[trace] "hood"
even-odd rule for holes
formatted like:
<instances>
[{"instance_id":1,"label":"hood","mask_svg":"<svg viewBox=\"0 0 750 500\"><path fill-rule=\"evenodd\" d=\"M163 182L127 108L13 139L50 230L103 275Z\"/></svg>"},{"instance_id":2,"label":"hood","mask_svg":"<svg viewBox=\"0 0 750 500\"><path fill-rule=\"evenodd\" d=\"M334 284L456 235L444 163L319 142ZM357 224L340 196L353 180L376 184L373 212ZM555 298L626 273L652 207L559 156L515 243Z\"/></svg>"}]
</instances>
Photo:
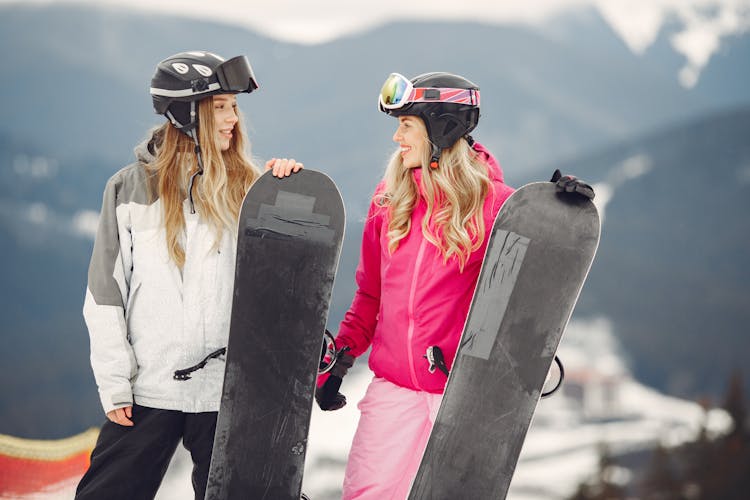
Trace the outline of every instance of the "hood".
<instances>
[{"instance_id":1,"label":"hood","mask_svg":"<svg viewBox=\"0 0 750 500\"><path fill-rule=\"evenodd\" d=\"M490 153L488 149L478 142L474 142L473 148L488 166L491 179L495 182L504 182L504 175L499 163L494 156Z\"/></svg>"},{"instance_id":2,"label":"hood","mask_svg":"<svg viewBox=\"0 0 750 500\"><path fill-rule=\"evenodd\" d=\"M494 156L490 153L488 149L478 142L474 142L472 147L476 151L480 158L488 167L491 180L493 183L504 183L504 175L502 169ZM424 197L422 182L423 168L412 168L413 175L420 192Z\"/></svg>"},{"instance_id":3,"label":"hood","mask_svg":"<svg viewBox=\"0 0 750 500\"><path fill-rule=\"evenodd\" d=\"M145 139L134 148L134 153L137 161L143 164L147 164L151 163L155 160L157 148L161 145L163 137L163 132L161 132L161 126L150 129Z\"/></svg>"}]
</instances>

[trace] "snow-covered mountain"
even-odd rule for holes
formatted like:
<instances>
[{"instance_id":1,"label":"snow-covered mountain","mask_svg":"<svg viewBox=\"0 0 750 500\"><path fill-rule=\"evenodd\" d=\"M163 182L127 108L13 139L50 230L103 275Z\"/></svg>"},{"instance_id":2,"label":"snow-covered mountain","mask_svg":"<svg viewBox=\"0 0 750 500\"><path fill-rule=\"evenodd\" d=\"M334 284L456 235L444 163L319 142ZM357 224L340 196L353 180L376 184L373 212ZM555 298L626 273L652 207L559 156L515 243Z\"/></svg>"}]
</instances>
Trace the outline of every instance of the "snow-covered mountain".
<instances>
[{"instance_id":1,"label":"snow-covered mountain","mask_svg":"<svg viewBox=\"0 0 750 500\"><path fill-rule=\"evenodd\" d=\"M147 86L157 59L205 40L220 54L248 53L262 84L262 92L243 98L256 155L262 158L284 153L334 177L346 200L349 223L329 322L333 330L351 300L362 218L391 146L392 122L377 112L372 99L382 78L392 70L412 74L438 68L466 74L482 85L483 117L476 137L497 154L511 186L548 178L555 167L597 184L597 199L607 204L602 243L575 315L606 315L632 360L633 376L668 392L692 396L719 394L731 365L742 366L748 343L746 334L749 273L747 269L750 156L746 132L750 121L750 36L741 32L725 37L693 88L680 87L675 76L685 61L674 52L670 39L685 26L679 19L666 19L639 56L596 10L557 19L540 30L527 26L461 22L399 22L320 45L302 46L281 42L235 26L84 5L13 4L0 6L0 32L8 49L0 54L1 67L14 69L0 75L0 104L5 120L0 120L0 223L2 340L8 348L0 351L0 432L35 438L65 437L101 423L101 412L89 365L87 333L80 314L93 227L105 179L130 160L132 146L157 118L150 108ZM445 36L434 38L426 54L423 42L438 31ZM47 419L46 407L55 406L58 418Z\"/></svg>"},{"instance_id":2,"label":"snow-covered mountain","mask_svg":"<svg viewBox=\"0 0 750 500\"><path fill-rule=\"evenodd\" d=\"M251 10L242 2L222 1L209 3L199 0L184 0L178 3L152 0L88 0L91 4L129 7L151 13L156 12L220 22L248 28L280 41L308 45L330 43L345 37L356 36L389 23L417 19L428 22L450 19L455 22L478 22L491 25L527 25L543 30L554 30L561 17L586 17L590 12L604 19L610 28L634 54L643 54L657 41L665 26L670 26L669 43L671 50L684 60L675 76L685 88L697 84L702 70L714 55L721 52L726 39L750 30L750 4L745 0L647 0L624 2L617 0L561 0L542 2L513 2L473 1L469 7L449 0L431 0L429 10L418 2L406 3L396 0L385 0L369 3L355 3L338 0L322 0L312 3L300 3L293 0L255 0ZM58 3L88 3L84 0L53 0Z\"/></svg>"}]
</instances>

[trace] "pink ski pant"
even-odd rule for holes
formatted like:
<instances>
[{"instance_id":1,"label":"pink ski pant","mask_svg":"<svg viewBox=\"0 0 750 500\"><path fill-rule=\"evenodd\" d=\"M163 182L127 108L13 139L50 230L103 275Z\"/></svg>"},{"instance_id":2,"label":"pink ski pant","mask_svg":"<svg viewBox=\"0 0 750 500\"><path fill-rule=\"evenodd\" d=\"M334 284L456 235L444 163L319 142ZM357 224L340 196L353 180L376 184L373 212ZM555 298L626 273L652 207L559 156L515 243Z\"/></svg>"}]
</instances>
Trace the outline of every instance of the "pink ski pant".
<instances>
[{"instance_id":1,"label":"pink ski pant","mask_svg":"<svg viewBox=\"0 0 750 500\"><path fill-rule=\"evenodd\" d=\"M438 411L442 395L407 389L396 385L381 378L374 377L358 407L361 413L358 425L349 454L343 486L343 500L401 500L405 499L417 470Z\"/></svg>"}]
</instances>

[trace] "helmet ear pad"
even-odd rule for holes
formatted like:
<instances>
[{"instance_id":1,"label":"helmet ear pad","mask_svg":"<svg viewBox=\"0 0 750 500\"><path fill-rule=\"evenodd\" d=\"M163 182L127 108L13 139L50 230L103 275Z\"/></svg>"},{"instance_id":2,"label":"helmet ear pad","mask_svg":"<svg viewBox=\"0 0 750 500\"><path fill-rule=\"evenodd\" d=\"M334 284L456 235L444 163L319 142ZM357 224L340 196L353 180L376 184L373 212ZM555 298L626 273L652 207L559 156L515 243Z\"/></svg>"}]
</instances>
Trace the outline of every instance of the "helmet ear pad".
<instances>
[{"instance_id":1,"label":"helmet ear pad","mask_svg":"<svg viewBox=\"0 0 750 500\"><path fill-rule=\"evenodd\" d=\"M435 145L442 149L450 147L463 135L458 118L454 114L445 113L438 115L432 112L431 124L436 129L431 135L434 139Z\"/></svg>"},{"instance_id":2,"label":"helmet ear pad","mask_svg":"<svg viewBox=\"0 0 750 500\"><path fill-rule=\"evenodd\" d=\"M434 105L433 109L428 111L422 116L427 130L428 136L433 144L442 150L453 146L460 138L469 134L476 126L478 122L480 113L478 108L463 109L458 110L451 106L452 109L446 109L446 105Z\"/></svg>"},{"instance_id":3,"label":"helmet ear pad","mask_svg":"<svg viewBox=\"0 0 750 500\"><path fill-rule=\"evenodd\" d=\"M179 123L183 125L187 125L192 122L190 113L191 107L190 102L178 101L172 101L169 105L167 109L174 117ZM198 107L196 102L196 111L195 122L197 123L198 119L197 112Z\"/></svg>"},{"instance_id":4,"label":"helmet ear pad","mask_svg":"<svg viewBox=\"0 0 750 500\"><path fill-rule=\"evenodd\" d=\"M162 96L152 96L152 101L154 109L157 114L165 114L173 100L174 99Z\"/></svg>"}]
</instances>

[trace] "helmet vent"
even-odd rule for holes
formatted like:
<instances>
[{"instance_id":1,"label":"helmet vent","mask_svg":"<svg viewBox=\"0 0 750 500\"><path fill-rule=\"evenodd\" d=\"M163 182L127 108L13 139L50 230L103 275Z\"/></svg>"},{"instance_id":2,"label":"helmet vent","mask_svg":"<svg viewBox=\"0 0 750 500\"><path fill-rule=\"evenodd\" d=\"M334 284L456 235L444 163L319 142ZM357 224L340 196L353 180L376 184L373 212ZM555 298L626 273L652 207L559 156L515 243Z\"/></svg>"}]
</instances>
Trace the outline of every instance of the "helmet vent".
<instances>
[{"instance_id":1,"label":"helmet vent","mask_svg":"<svg viewBox=\"0 0 750 500\"><path fill-rule=\"evenodd\" d=\"M204 77L208 77L212 75L213 71L208 67L204 65L198 64L192 64L193 68Z\"/></svg>"}]
</instances>

